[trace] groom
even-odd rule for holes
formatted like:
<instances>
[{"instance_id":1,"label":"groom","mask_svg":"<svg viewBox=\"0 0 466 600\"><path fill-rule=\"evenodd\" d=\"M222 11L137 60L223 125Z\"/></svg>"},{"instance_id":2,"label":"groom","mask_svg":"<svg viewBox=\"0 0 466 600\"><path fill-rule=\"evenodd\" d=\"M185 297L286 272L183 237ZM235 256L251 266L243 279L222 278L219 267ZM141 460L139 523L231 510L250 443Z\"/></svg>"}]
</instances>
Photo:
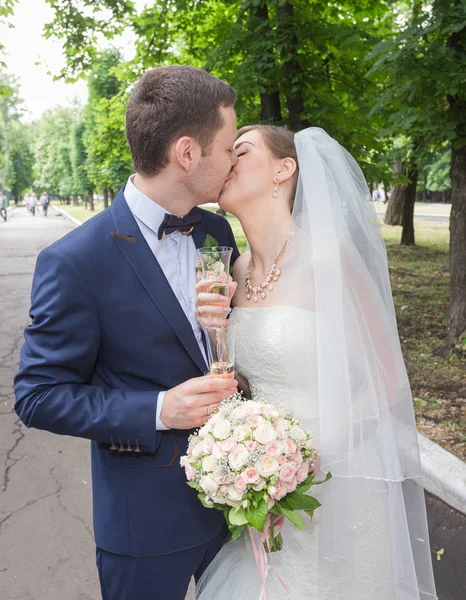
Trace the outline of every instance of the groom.
<instances>
[{"instance_id":1,"label":"groom","mask_svg":"<svg viewBox=\"0 0 466 600\"><path fill-rule=\"evenodd\" d=\"M126 108L126 131L136 173L120 191L110 207L39 254L32 289L31 324L26 328L20 368L15 380L16 412L26 426L91 439L94 525L100 581L103 600L184 600L191 576L198 578L222 545L226 534L222 512L202 507L193 489L189 488L178 458L185 453L191 429L201 426L220 401L236 391L236 381L202 376L208 370L202 334L195 317L195 249L201 247L208 234L221 245L234 247L233 260L238 254L231 228L224 218L200 209L196 205L216 201L236 161L233 145L236 137L235 92L230 86L201 70L183 65L151 69L142 76Z\"/></svg>"}]
</instances>

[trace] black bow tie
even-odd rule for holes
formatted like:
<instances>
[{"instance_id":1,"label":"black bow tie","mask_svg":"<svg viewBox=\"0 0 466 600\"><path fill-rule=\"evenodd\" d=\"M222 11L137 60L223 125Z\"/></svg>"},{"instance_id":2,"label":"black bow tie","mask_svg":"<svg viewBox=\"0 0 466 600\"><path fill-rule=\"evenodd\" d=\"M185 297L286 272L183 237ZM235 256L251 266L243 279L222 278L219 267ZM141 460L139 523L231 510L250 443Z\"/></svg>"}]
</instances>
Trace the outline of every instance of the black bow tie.
<instances>
[{"instance_id":1,"label":"black bow tie","mask_svg":"<svg viewBox=\"0 0 466 600\"><path fill-rule=\"evenodd\" d=\"M185 217L178 217L167 213L158 231L158 239L160 240L174 232L179 231L184 235L191 235L192 232L195 226L201 222L201 212L198 207L194 207Z\"/></svg>"}]
</instances>

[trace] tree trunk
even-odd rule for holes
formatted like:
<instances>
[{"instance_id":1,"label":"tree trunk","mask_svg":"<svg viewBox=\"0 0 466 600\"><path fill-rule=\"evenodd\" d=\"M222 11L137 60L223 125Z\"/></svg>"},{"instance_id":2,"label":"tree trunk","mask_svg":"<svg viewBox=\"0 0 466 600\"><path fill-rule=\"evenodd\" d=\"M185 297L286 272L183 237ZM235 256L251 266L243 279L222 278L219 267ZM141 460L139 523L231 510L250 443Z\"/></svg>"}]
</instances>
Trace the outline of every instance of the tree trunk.
<instances>
[{"instance_id":1,"label":"tree trunk","mask_svg":"<svg viewBox=\"0 0 466 600\"><path fill-rule=\"evenodd\" d=\"M294 5L288 2L286 2L276 10L281 17L281 33L283 37L287 38L287 45L282 48L282 52L291 57L283 64L283 81L286 88L286 100L288 111L288 122L293 132L310 126L310 123L301 116L304 111L303 84L303 71L295 58L298 54L298 41L295 28L294 15ZM296 91L297 82L299 82L300 89Z\"/></svg>"},{"instance_id":2,"label":"tree trunk","mask_svg":"<svg viewBox=\"0 0 466 600\"><path fill-rule=\"evenodd\" d=\"M112 203L115 197L115 194L113 189L112 188L108 188L109 197L110 203Z\"/></svg>"},{"instance_id":3,"label":"tree trunk","mask_svg":"<svg viewBox=\"0 0 466 600\"><path fill-rule=\"evenodd\" d=\"M91 189L88 193L89 205L90 205L90 209L93 213L95 210L94 199L94 195L92 190Z\"/></svg>"},{"instance_id":4,"label":"tree trunk","mask_svg":"<svg viewBox=\"0 0 466 600\"><path fill-rule=\"evenodd\" d=\"M261 112L260 117L261 121L265 121L272 122L276 121L278 122L282 120L281 104L279 92L276 91L269 94L264 94L266 93L260 95L261 103Z\"/></svg>"},{"instance_id":5,"label":"tree trunk","mask_svg":"<svg viewBox=\"0 0 466 600\"><path fill-rule=\"evenodd\" d=\"M402 225L403 205L404 204L407 186L402 184L397 184L392 191L388 202L384 220L384 224L395 226Z\"/></svg>"},{"instance_id":6,"label":"tree trunk","mask_svg":"<svg viewBox=\"0 0 466 600\"><path fill-rule=\"evenodd\" d=\"M447 329L447 343L453 347L466 336L466 147L463 142L466 137L466 102L463 96L448 96L449 110L456 122L456 138L452 144L451 169L451 201L452 205L450 217L450 298ZM453 33L448 42L448 47L456 54L458 66L463 61L466 55L466 29L464 28L459 31ZM461 0L455 0L454 7L460 10ZM457 149L455 142L459 142L463 145Z\"/></svg>"},{"instance_id":7,"label":"tree trunk","mask_svg":"<svg viewBox=\"0 0 466 600\"><path fill-rule=\"evenodd\" d=\"M456 345L462 337L466 336L466 145L459 149L452 148L451 173L451 199L452 205L450 219L450 298L447 329L447 341L450 346ZM466 122L463 127L466 133Z\"/></svg>"},{"instance_id":8,"label":"tree trunk","mask_svg":"<svg viewBox=\"0 0 466 600\"><path fill-rule=\"evenodd\" d=\"M265 85L266 91L260 94L261 109L260 116L260 121L276 122L280 122L282 118L280 95L278 90L277 71L276 61L271 53L267 61L261 62L257 76L260 81L265 80ZM253 36L257 36L257 32L264 28L268 28L269 15L268 10L267 0L262 0L261 4L251 7L250 12L250 31Z\"/></svg>"},{"instance_id":9,"label":"tree trunk","mask_svg":"<svg viewBox=\"0 0 466 600\"><path fill-rule=\"evenodd\" d=\"M83 197L83 199L85 207L86 211L88 207L88 198L86 194L84 192Z\"/></svg>"},{"instance_id":10,"label":"tree trunk","mask_svg":"<svg viewBox=\"0 0 466 600\"><path fill-rule=\"evenodd\" d=\"M409 168L408 175L410 182L406 187L406 191L403 205L402 224L403 228L402 230L401 245L415 245L414 218L414 208L416 197L416 192L418 176L418 167L414 165Z\"/></svg>"},{"instance_id":11,"label":"tree trunk","mask_svg":"<svg viewBox=\"0 0 466 600\"><path fill-rule=\"evenodd\" d=\"M73 206L77 206L78 204L78 198L76 194L72 194L72 198Z\"/></svg>"},{"instance_id":12,"label":"tree trunk","mask_svg":"<svg viewBox=\"0 0 466 600\"><path fill-rule=\"evenodd\" d=\"M395 226L402 225L403 206L406 190L406 185L401 184L397 184L393 189L388 202L384 220L384 224ZM393 173L403 175L403 165L402 161L396 161L393 166Z\"/></svg>"},{"instance_id":13,"label":"tree trunk","mask_svg":"<svg viewBox=\"0 0 466 600\"><path fill-rule=\"evenodd\" d=\"M104 208L108 208L109 204L108 197L108 188L105 187L103 190L103 196Z\"/></svg>"}]
</instances>

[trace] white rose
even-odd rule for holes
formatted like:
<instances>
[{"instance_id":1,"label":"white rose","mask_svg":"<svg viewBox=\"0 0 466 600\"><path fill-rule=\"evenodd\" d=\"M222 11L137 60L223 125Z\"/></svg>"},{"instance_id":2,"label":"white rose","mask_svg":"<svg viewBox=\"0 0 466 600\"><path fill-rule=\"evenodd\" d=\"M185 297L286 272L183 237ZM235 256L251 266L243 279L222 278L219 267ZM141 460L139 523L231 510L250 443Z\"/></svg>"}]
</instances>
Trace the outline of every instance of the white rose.
<instances>
[{"instance_id":1,"label":"white rose","mask_svg":"<svg viewBox=\"0 0 466 600\"><path fill-rule=\"evenodd\" d=\"M301 442L305 442L306 440L306 434L300 426L294 425L291 429L289 433L289 436L296 441Z\"/></svg>"},{"instance_id":2,"label":"white rose","mask_svg":"<svg viewBox=\"0 0 466 600\"><path fill-rule=\"evenodd\" d=\"M264 455L256 462L255 467L258 473L263 477L267 478L274 474L278 473L280 464L278 462L275 458L268 455Z\"/></svg>"},{"instance_id":3,"label":"white rose","mask_svg":"<svg viewBox=\"0 0 466 600\"><path fill-rule=\"evenodd\" d=\"M244 441L245 437L251 434L251 430L249 426L245 424L241 425L236 426L233 432L233 437L239 442Z\"/></svg>"},{"instance_id":4,"label":"white rose","mask_svg":"<svg viewBox=\"0 0 466 600\"><path fill-rule=\"evenodd\" d=\"M243 493L238 490L237 489L232 483L228 487L228 499L233 501L237 501L241 502L243 498Z\"/></svg>"},{"instance_id":5,"label":"white rose","mask_svg":"<svg viewBox=\"0 0 466 600\"><path fill-rule=\"evenodd\" d=\"M193 448L192 453L193 458L197 459L198 458L204 453L204 450L203 443L199 443Z\"/></svg>"},{"instance_id":6,"label":"white rose","mask_svg":"<svg viewBox=\"0 0 466 600\"><path fill-rule=\"evenodd\" d=\"M205 475L200 478L199 484L206 494L213 495L215 495L219 487L217 483L210 476L206 475Z\"/></svg>"},{"instance_id":7,"label":"white rose","mask_svg":"<svg viewBox=\"0 0 466 600\"><path fill-rule=\"evenodd\" d=\"M217 442L213 444L212 455L215 459L219 459L220 458L226 454L223 450L219 442Z\"/></svg>"},{"instance_id":8,"label":"white rose","mask_svg":"<svg viewBox=\"0 0 466 600\"><path fill-rule=\"evenodd\" d=\"M249 457L249 453L246 448L243 444L238 444L229 455L228 458L229 464L232 470L237 471L241 469L244 465Z\"/></svg>"},{"instance_id":9,"label":"white rose","mask_svg":"<svg viewBox=\"0 0 466 600\"><path fill-rule=\"evenodd\" d=\"M188 464L185 469L187 480L190 481L194 480L196 476L196 471L192 466Z\"/></svg>"},{"instance_id":10,"label":"white rose","mask_svg":"<svg viewBox=\"0 0 466 600\"><path fill-rule=\"evenodd\" d=\"M276 410L277 409L269 404L265 404L263 408L263 413L266 417L271 418L278 418L280 413Z\"/></svg>"},{"instance_id":11,"label":"white rose","mask_svg":"<svg viewBox=\"0 0 466 600\"><path fill-rule=\"evenodd\" d=\"M180 459L180 463L181 467L185 468L185 467L190 465L190 461L188 457L189 456L182 456Z\"/></svg>"},{"instance_id":12,"label":"white rose","mask_svg":"<svg viewBox=\"0 0 466 600\"><path fill-rule=\"evenodd\" d=\"M212 472L217 466L217 461L211 456L206 456L202 461L202 468L204 472Z\"/></svg>"},{"instance_id":13,"label":"white rose","mask_svg":"<svg viewBox=\"0 0 466 600\"><path fill-rule=\"evenodd\" d=\"M204 452L204 453L209 454L211 453L213 448L214 443L214 439L211 434L206 434L204 438L203 439L202 445Z\"/></svg>"},{"instance_id":14,"label":"white rose","mask_svg":"<svg viewBox=\"0 0 466 600\"><path fill-rule=\"evenodd\" d=\"M232 500L228 498L224 498L222 504L224 504L233 507L241 506L242 500Z\"/></svg>"},{"instance_id":15,"label":"white rose","mask_svg":"<svg viewBox=\"0 0 466 600\"><path fill-rule=\"evenodd\" d=\"M261 425L255 430L254 434L254 438L261 444L265 444L274 440L278 437L272 424L268 422L264 423L266 424Z\"/></svg>"},{"instance_id":16,"label":"white rose","mask_svg":"<svg viewBox=\"0 0 466 600\"><path fill-rule=\"evenodd\" d=\"M230 421L226 419L220 419L215 425L213 429L213 433L214 437L218 440L223 440L230 436L231 431L232 427Z\"/></svg>"},{"instance_id":17,"label":"white rose","mask_svg":"<svg viewBox=\"0 0 466 600\"><path fill-rule=\"evenodd\" d=\"M245 406L242 405L232 410L230 414L230 418L234 421L240 421L247 417L247 410Z\"/></svg>"},{"instance_id":18,"label":"white rose","mask_svg":"<svg viewBox=\"0 0 466 600\"><path fill-rule=\"evenodd\" d=\"M287 418L281 417L276 421L276 426L286 431L290 428L290 423Z\"/></svg>"},{"instance_id":19,"label":"white rose","mask_svg":"<svg viewBox=\"0 0 466 600\"><path fill-rule=\"evenodd\" d=\"M266 483L266 482L261 476L259 480L254 486L253 484L253 490L256 491L260 491L265 487Z\"/></svg>"}]
</instances>

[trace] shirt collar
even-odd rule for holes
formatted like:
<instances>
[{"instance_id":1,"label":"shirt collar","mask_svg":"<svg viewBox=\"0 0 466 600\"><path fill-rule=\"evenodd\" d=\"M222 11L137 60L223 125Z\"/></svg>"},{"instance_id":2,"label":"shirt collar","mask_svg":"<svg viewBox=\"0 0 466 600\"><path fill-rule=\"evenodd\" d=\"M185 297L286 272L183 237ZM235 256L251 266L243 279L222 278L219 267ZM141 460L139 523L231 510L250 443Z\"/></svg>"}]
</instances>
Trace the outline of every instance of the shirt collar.
<instances>
[{"instance_id":1,"label":"shirt collar","mask_svg":"<svg viewBox=\"0 0 466 600\"><path fill-rule=\"evenodd\" d=\"M124 191L124 196L128 206L135 217L141 221L157 235L158 231L167 211L136 188L133 181L135 175L131 175L128 180L127 184Z\"/></svg>"}]
</instances>

